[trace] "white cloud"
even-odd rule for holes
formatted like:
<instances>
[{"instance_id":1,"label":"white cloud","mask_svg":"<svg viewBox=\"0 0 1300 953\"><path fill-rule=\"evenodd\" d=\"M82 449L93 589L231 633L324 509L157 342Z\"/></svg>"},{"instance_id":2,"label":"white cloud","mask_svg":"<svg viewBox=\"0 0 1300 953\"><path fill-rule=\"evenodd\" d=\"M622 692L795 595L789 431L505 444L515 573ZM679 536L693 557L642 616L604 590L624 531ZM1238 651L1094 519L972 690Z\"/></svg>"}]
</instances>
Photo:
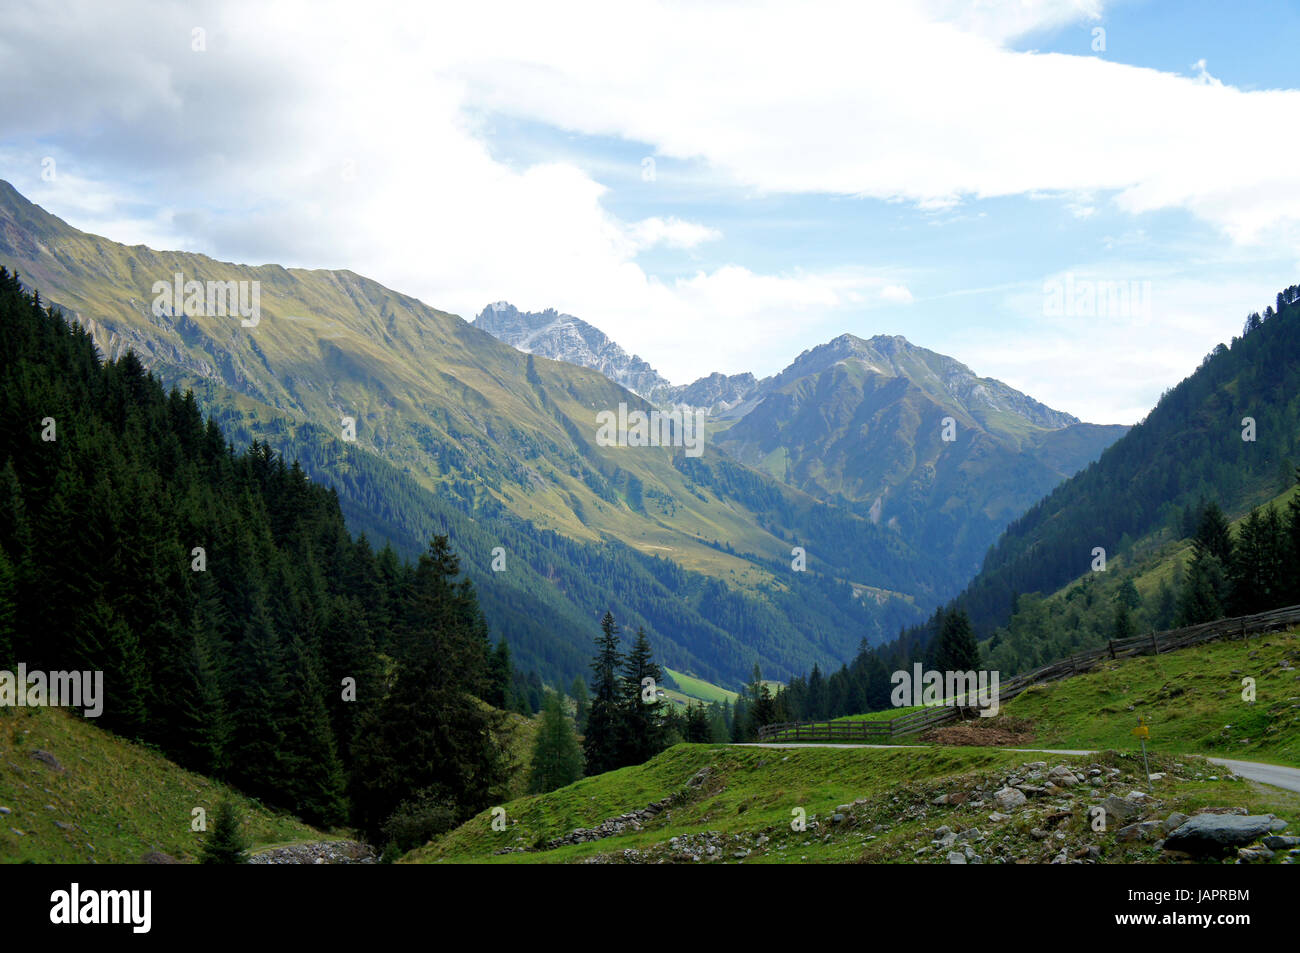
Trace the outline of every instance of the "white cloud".
<instances>
[{"instance_id":1,"label":"white cloud","mask_svg":"<svg viewBox=\"0 0 1300 953\"><path fill-rule=\"evenodd\" d=\"M644 250L663 245L671 248L688 249L708 241L714 241L722 238L722 233L714 228L674 217L662 218L655 216L634 223L628 227L628 236L636 250Z\"/></svg>"},{"instance_id":2,"label":"white cloud","mask_svg":"<svg viewBox=\"0 0 1300 953\"><path fill-rule=\"evenodd\" d=\"M0 45L0 84L23 91L0 116L2 174L75 223L122 241L187 247L235 260L350 268L463 315L504 297L526 308L557 307L593 322L678 382L712 370L771 372L788 356L837 333L866 310L908 304L912 296L898 268L843 268L763 274L735 263L669 282L647 274L635 257L649 248L694 250L723 237L716 225L664 213L624 222L606 208L606 185L570 163L548 161L517 169L494 158L485 144L484 117L507 114L575 133L616 137L663 158L691 159L718 179L762 192L866 196L941 210L982 195L1086 196L1068 207L1078 217L1109 201L1131 213L1183 207L1239 241L1283 240L1300 253L1300 179L1292 168L1300 130L1282 121L1300 106L1297 91L1246 92L1198 77L1172 75L1095 58L1012 52L1005 42L1045 29L1091 29L1101 5L1061 1L973 5L941 0L886 4L681 2L417 5L370 3L362 16L350 5L299 2L227 6L82 3L55 19L35 0L10 10ZM1059 332L1035 359L1045 363L1028 392L1076 408L1056 369L1090 366L1069 349L1102 353L1105 343ZM40 183L38 157L54 151L61 178ZM207 29L207 51L193 52L189 32L197 22Z\"/></svg>"}]
</instances>

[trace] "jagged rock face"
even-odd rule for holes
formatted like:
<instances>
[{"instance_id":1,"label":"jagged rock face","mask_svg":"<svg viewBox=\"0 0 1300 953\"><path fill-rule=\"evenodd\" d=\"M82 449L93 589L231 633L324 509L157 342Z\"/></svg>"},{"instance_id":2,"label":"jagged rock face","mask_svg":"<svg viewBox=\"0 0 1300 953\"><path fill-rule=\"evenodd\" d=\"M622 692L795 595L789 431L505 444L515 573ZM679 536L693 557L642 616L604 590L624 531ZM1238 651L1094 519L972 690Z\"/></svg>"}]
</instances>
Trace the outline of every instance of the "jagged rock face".
<instances>
[{"instance_id":1,"label":"jagged rock face","mask_svg":"<svg viewBox=\"0 0 1300 953\"><path fill-rule=\"evenodd\" d=\"M521 351L594 369L636 394L650 400L663 399L662 392L672 389L670 383L639 357L630 355L597 328L575 317L550 309L540 312L522 312L506 302L498 302L484 308L472 324Z\"/></svg>"},{"instance_id":2,"label":"jagged rock face","mask_svg":"<svg viewBox=\"0 0 1300 953\"><path fill-rule=\"evenodd\" d=\"M758 392L761 383L749 372L729 376L715 372L690 384L668 389L665 395L672 403L707 409L711 414L722 415L738 407Z\"/></svg>"},{"instance_id":3,"label":"jagged rock face","mask_svg":"<svg viewBox=\"0 0 1300 953\"><path fill-rule=\"evenodd\" d=\"M594 369L641 397L662 404L682 405L720 415L740 406L757 392L761 384L750 372L727 376L716 372L685 385L673 385L645 361L635 355L630 355L599 329L578 318L549 309L541 312L523 312L507 302L497 302L486 306L473 322L475 326L521 351Z\"/></svg>"},{"instance_id":4,"label":"jagged rock face","mask_svg":"<svg viewBox=\"0 0 1300 953\"><path fill-rule=\"evenodd\" d=\"M853 362L882 377L905 377L934 398L945 397L978 418L983 411L1012 413L1039 427L1055 430L1079 423L1078 418L1064 412L1054 410L997 380L979 377L965 365L955 359L914 345L904 337L879 335L866 340L846 333L825 344L806 351L772 380L771 387L776 389L792 381L827 370L837 364Z\"/></svg>"}]
</instances>

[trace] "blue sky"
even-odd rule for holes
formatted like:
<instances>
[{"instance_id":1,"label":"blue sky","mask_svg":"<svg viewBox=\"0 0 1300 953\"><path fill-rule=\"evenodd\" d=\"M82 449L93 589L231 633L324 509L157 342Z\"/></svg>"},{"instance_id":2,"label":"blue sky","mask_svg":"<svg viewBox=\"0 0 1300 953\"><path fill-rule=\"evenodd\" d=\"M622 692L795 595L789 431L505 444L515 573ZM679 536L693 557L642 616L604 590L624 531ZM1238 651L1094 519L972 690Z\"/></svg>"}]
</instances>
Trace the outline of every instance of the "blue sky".
<instances>
[{"instance_id":1,"label":"blue sky","mask_svg":"<svg viewBox=\"0 0 1300 953\"><path fill-rule=\"evenodd\" d=\"M1299 134L1284 127L1300 103L1291 52L1300 47L1300 10L1293 3L918 1L886 4L564 4L552 15L512 3L410 10L368 3L364 20L345 5L125 5L111 12L86 3L71 16L43 3L18 4L0 48L0 75L33 93L0 115L0 177L73 224L118 240L201 251L226 260L354 269L469 319L490 300L567 311L594 323L678 383L714 370L769 375L836 334L902 334L1089 421L1132 423L1300 271L1300 177L1292 169ZM1068 276L1072 286L1147 288L1150 306L1106 314L1053 314L1043 302ZM54 158L58 175L42 177L43 159Z\"/></svg>"}]
</instances>

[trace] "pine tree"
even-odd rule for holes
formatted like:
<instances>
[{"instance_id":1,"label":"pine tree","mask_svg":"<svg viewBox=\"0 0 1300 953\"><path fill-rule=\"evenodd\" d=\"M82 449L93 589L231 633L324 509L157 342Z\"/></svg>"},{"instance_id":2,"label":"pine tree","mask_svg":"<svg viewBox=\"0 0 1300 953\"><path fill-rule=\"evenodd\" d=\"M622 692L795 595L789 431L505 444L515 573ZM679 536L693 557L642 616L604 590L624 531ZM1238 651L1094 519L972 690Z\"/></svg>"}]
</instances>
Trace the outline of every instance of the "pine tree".
<instances>
[{"instance_id":1,"label":"pine tree","mask_svg":"<svg viewBox=\"0 0 1300 953\"><path fill-rule=\"evenodd\" d=\"M624 723L618 674L624 660L619 650L618 627L611 613L607 611L601 622L601 634L597 639L597 654L591 665L593 672L592 697L583 744L588 775L599 774L622 766L621 757L624 744Z\"/></svg>"},{"instance_id":2,"label":"pine tree","mask_svg":"<svg viewBox=\"0 0 1300 953\"><path fill-rule=\"evenodd\" d=\"M1127 601L1122 598L1117 598L1115 602L1114 620L1111 630L1111 638L1118 641L1132 637L1135 633Z\"/></svg>"},{"instance_id":3,"label":"pine tree","mask_svg":"<svg viewBox=\"0 0 1300 953\"><path fill-rule=\"evenodd\" d=\"M1211 502L1204 507L1199 520L1196 535L1193 540L1194 555L1208 554L1214 556L1223 567L1231 565L1233 553L1233 542L1227 518L1217 503Z\"/></svg>"},{"instance_id":4,"label":"pine tree","mask_svg":"<svg viewBox=\"0 0 1300 953\"><path fill-rule=\"evenodd\" d=\"M548 691L543 706L540 725L534 742L529 790L533 794L545 793L569 785L583 776L583 756L571 723L565 711L563 696Z\"/></svg>"},{"instance_id":5,"label":"pine tree","mask_svg":"<svg viewBox=\"0 0 1300 953\"><path fill-rule=\"evenodd\" d=\"M619 760L621 764L641 764L664 749L665 742L665 727L663 723L663 704L658 694L663 677L662 669L652 660L652 650L644 630L639 627L633 645L626 658L621 683L622 694L621 701L624 728Z\"/></svg>"},{"instance_id":6,"label":"pine tree","mask_svg":"<svg viewBox=\"0 0 1300 953\"><path fill-rule=\"evenodd\" d=\"M1228 584L1226 574L1218 558L1207 552L1194 555L1187 567L1178 602L1177 622L1179 626L1193 625L1222 618L1224 614L1223 594L1228 590Z\"/></svg>"},{"instance_id":7,"label":"pine tree","mask_svg":"<svg viewBox=\"0 0 1300 953\"><path fill-rule=\"evenodd\" d=\"M575 706L575 714L574 718L576 727L579 732L585 732L590 704L590 696L586 682L581 676L575 676L570 690Z\"/></svg>"},{"instance_id":8,"label":"pine tree","mask_svg":"<svg viewBox=\"0 0 1300 953\"><path fill-rule=\"evenodd\" d=\"M213 831L204 839L200 857L200 864L242 864L248 862L245 853L248 845L243 833L243 819L231 800L223 800L218 804Z\"/></svg>"},{"instance_id":9,"label":"pine tree","mask_svg":"<svg viewBox=\"0 0 1300 953\"><path fill-rule=\"evenodd\" d=\"M508 710L512 708L509 697L512 683L512 666L509 646L504 635L497 644L492 654L489 666L489 686L484 700L502 710Z\"/></svg>"},{"instance_id":10,"label":"pine tree","mask_svg":"<svg viewBox=\"0 0 1300 953\"><path fill-rule=\"evenodd\" d=\"M764 684L759 665L755 663L749 688L749 702L747 734L756 737L758 729L776 721L775 712L775 705L768 687Z\"/></svg>"},{"instance_id":11,"label":"pine tree","mask_svg":"<svg viewBox=\"0 0 1300 953\"><path fill-rule=\"evenodd\" d=\"M980 664L980 655L969 617L964 610L957 609L944 614L936 656L935 668L940 671L949 672L978 670Z\"/></svg>"},{"instance_id":12,"label":"pine tree","mask_svg":"<svg viewBox=\"0 0 1300 953\"><path fill-rule=\"evenodd\" d=\"M12 670L13 652L13 640L15 633L15 574L14 569L4 549L0 546L0 670Z\"/></svg>"},{"instance_id":13,"label":"pine tree","mask_svg":"<svg viewBox=\"0 0 1300 953\"><path fill-rule=\"evenodd\" d=\"M713 739L713 731L708 710L701 704L699 705L691 705L686 712L686 722L684 730L684 740L690 743L710 743Z\"/></svg>"}]
</instances>

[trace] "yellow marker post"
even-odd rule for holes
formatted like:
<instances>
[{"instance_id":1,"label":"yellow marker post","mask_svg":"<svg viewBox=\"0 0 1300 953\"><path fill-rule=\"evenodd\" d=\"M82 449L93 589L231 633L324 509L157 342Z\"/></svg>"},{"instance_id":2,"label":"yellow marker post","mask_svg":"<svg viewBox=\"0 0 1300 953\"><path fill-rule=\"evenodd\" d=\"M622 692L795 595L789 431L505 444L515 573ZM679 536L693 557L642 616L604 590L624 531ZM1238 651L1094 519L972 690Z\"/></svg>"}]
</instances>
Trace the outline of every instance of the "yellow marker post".
<instances>
[{"instance_id":1,"label":"yellow marker post","mask_svg":"<svg viewBox=\"0 0 1300 953\"><path fill-rule=\"evenodd\" d=\"M1151 788L1151 777L1145 744L1146 739L1150 736L1149 727L1145 722L1144 717L1140 716L1138 725L1132 729L1132 733L1140 739L1149 788Z\"/></svg>"}]
</instances>

